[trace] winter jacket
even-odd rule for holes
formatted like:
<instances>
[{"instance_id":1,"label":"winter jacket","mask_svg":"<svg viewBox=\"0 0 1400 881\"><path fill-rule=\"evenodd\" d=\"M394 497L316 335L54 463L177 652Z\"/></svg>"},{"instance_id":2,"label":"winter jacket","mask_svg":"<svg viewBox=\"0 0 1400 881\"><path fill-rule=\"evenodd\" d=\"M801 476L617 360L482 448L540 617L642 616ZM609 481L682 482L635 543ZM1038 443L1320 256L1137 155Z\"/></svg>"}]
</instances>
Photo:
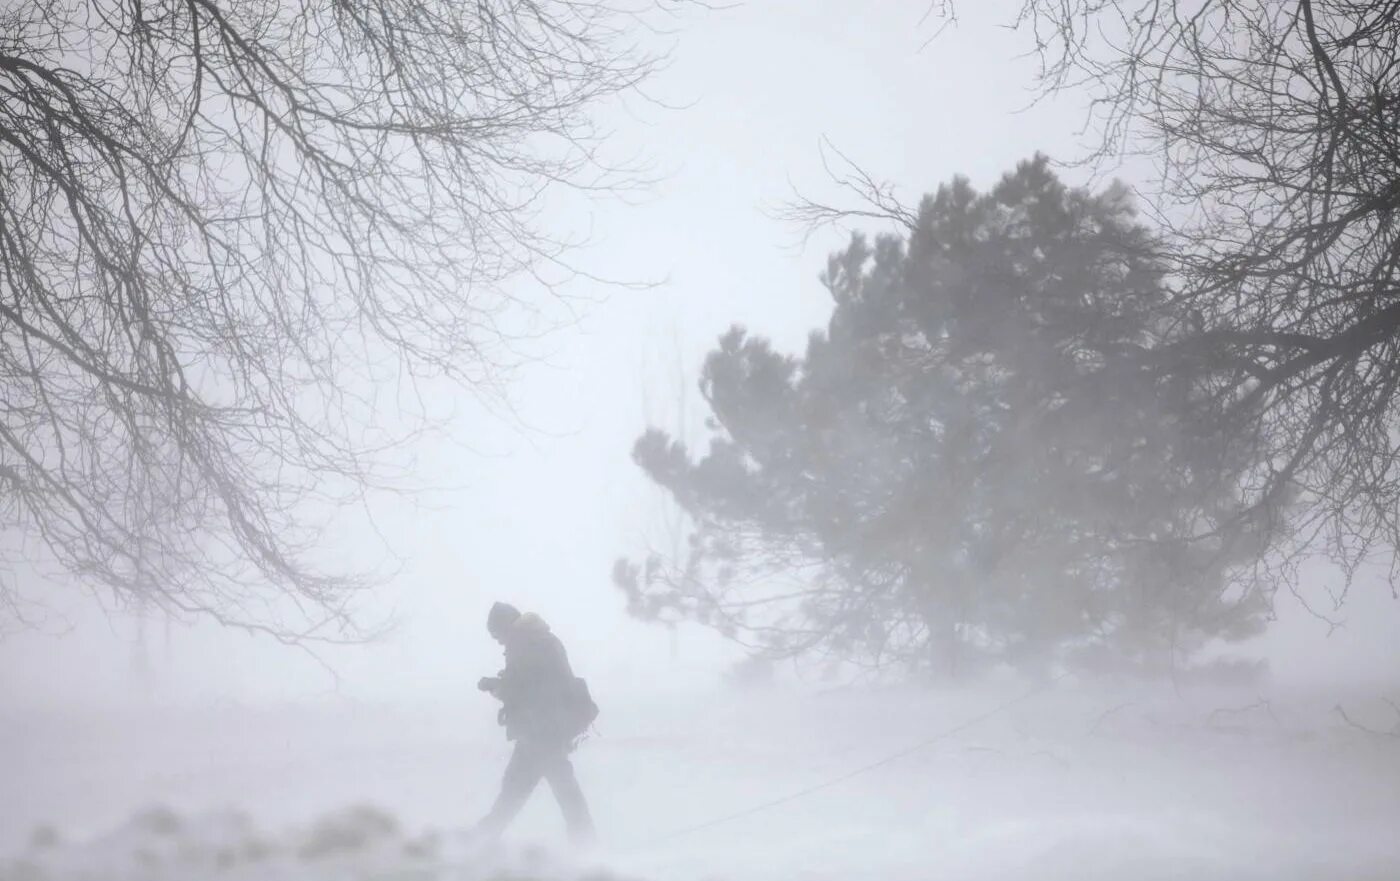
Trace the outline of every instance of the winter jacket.
<instances>
[{"instance_id":1,"label":"winter jacket","mask_svg":"<svg viewBox=\"0 0 1400 881\"><path fill-rule=\"evenodd\" d=\"M533 613L525 613L518 618L504 636L505 667L498 676L499 682L494 693L502 702L501 720L506 727L508 740L568 740L573 734L567 732L567 704L574 681L574 676L564 647L543 619Z\"/></svg>"}]
</instances>

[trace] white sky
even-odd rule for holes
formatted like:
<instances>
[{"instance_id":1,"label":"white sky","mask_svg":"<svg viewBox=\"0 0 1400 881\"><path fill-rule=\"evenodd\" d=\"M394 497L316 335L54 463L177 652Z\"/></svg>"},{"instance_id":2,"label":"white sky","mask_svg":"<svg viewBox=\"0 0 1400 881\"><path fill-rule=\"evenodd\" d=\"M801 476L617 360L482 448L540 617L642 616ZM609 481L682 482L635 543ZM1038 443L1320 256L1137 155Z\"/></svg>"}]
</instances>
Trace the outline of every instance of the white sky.
<instances>
[{"instance_id":1,"label":"white sky","mask_svg":"<svg viewBox=\"0 0 1400 881\"><path fill-rule=\"evenodd\" d=\"M157 622L148 640L154 674L145 681L132 672L134 622L94 614L90 604L64 596L70 629L18 635L0 643L0 700L123 700L141 687L164 696L236 701L343 694L352 697L456 696L496 666L498 651L483 633L484 610L498 597L542 612L565 639L580 673L619 686L710 680L734 652L700 631L685 631L673 649L665 632L628 620L608 574L615 557L640 553L648 536L657 540L664 500L630 461L631 444L650 419L674 427L678 368L691 394L701 359L718 335L737 322L795 351L830 312L817 276L840 236L818 237L801 249L796 231L767 212L798 189L836 197L821 160L823 138L881 178L896 182L909 200L960 172L982 187L1038 149L1064 159L1075 155L1083 109L1071 98L1025 110L1035 69L1026 37L997 26L1010 19L1019 0L961 3L962 22L920 51L934 31L917 0L758 0L677 19L673 63L646 87L659 104L636 101L608 111L617 156L643 154L664 177L640 203L597 205L589 224L595 241L578 262L607 277L667 280L655 290L635 291L578 286L575 293L597 299L578 324L549 336L547 362L525 369L512 388L520 423L463 404L458 446L438 444L419 450L419 480L461 488L433 494L431 511L385 502L376 519L404 562L379 602L397 613L399 628L374 646L322 652L340 682L299 651L207 627L172 630L168 645ZM1377 583L1360 584L1348 631L1325 640L1325 628L1288 606L1282 627L1261 644L1282 675L1319 678L1354 669L1387 674L1400 669L1396 632L1400 608ZM692 400L687 416L693 433L703 417ZM352 531L342 537L352 549L360 540Z\"/></svg>"}]
</instances>

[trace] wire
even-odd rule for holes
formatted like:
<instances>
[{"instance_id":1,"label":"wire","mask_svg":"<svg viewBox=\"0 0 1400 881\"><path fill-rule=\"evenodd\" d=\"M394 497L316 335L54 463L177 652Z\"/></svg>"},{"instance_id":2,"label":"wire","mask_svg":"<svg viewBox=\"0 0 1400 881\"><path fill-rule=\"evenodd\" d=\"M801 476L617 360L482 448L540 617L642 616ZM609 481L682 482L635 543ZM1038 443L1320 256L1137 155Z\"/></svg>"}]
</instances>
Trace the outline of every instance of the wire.
<instances>
[{"instance_id":1,"label":"wire","mask_svg":"<svg viewBox=\"0 0 1400 881\"><path fill-rule=\"evenodd\" d=\"M892 754L828 780L785 795L720 817L709 821L680 829L650 840L634 849L649 848L782 806L830 788L895 762L977 725L1037 696L1064 677L1066 673L1062 672L1043 684L986 712Z\"/></svg>"}]
</instances>

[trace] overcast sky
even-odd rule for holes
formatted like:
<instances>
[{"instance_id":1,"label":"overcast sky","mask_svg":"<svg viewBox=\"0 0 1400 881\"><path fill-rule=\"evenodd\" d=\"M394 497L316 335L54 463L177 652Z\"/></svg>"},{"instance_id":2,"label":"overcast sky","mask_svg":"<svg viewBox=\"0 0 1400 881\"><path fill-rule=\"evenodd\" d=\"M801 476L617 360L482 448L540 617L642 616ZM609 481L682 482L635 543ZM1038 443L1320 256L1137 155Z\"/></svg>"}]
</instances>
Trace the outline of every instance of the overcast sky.
<instances>
[{"instance_id":1,"label":"overcast sky","mask_svg":"<svg viewBox=\"0 0 1400 881\"><path fill-rule=\"evenodd\" d=\"M1026 37L1003 28L1020 0L963 3L961 23L925 46L935 29L918 0L866 0L855 19L849 1L762 0L676 19L671 64L646 86L652 99L606 109L615 156L643 156L661 177L648 194L595 206L586 221L561 210L559 224L594 238L577 262L611 278L663 281L647 291L576 283L581 318L531 349L544 360L521 371L510 390L516 414L489 413L464 400L454 426L457 444L434 442L415 451L419 482L448 488L423 499L431 508L386 501L374 509L378 527L402 561L370 613L393 611L398 627L371 646L321 652L339 678L302 652L206 626L190 629L149 622L146 643L153 673L145 680L134 672L135 621L121 614L108 620L77 594L60 598L68 619L0 642L0 694L15 700L120 700L145 688L159 696L238 701L340 694L351 698L452 696L499 663L481 622L497 597L542 612L566 641L581 674L617 685L710 682L735 651L692 629L676 638L628 619L608 576L614 559L664 539L664 500L630 461L630 445L650 421L675 429L683 408L691 433L703 436L693 387L703 353L728 326L737 322L795 352L828 315L831 306L817 279L837 232L807 242L772 213L794 190L838 199L822 162L824 140L912 198L961 172L981 188L1037 149L1060 159L1077 155L1082 108L1073 96L1027 109L1035 67ZM1377 675L1400 669L1400 607L1373 576L1360 586L1344 635L1326 639L1326 628L1287 604L1282 627L1257 647L1283 675L1304 678L1354 669ZM330 538L330 554L354 549L367 535L362 524ZM692 395L685 409L676 401L681 387Z\"/></svg>"}]
</instances>

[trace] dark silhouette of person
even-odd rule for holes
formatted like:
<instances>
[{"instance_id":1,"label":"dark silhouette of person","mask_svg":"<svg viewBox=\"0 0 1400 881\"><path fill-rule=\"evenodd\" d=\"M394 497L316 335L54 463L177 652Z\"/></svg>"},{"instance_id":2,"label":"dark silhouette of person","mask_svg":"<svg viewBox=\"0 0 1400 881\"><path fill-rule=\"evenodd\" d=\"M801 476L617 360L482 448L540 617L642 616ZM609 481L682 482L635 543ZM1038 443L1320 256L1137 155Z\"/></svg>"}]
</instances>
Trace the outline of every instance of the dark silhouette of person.
<instances>
[{"instance_id":1,"label":"dark silhouette of person","mask_svg":"<svg viewBox=\"0 0 1400 881\"><path fill-rule=\"evenodd\" d=\"M542 779L547 781L564 815L571 840L580 845L591 841L594 834L592 819L569 757L592 716L580 725L577 693L583 682L574 677L564 646L540 616L522 612L507 603L495 603L486 620L489 634L504 648L505 665L498 675L481 679L477 687L502 701L497 720L505 726L507 739L516 744L504 775L501 791L489 813L476 827L477 835L494 842L519 812Z\"/></svg>"}]
</instances>

